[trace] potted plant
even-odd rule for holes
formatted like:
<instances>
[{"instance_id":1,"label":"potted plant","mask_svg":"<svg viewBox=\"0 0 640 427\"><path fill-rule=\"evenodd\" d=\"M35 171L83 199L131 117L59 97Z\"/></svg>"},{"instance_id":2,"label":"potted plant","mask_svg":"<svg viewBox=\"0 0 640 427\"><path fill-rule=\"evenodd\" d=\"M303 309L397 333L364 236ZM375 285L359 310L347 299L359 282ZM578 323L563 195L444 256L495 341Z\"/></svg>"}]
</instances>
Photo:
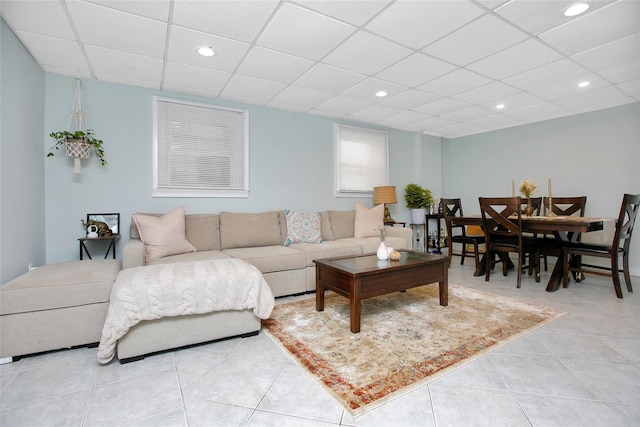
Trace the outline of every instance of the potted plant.
<instances>
[{"instance_id":1,"label":"potted plant","mask_svg":"<svg viewBox=\"0 0 640 427\"><path fill-rule=\"evenodd\" d=\"M430 191L415 183L409 183L405 189L405 200L407 208L411 210L412 220L412 224L423 224L426 220L426 210L433 204L433 197Z\"/></svg>"},{"instance_id":2,"label":"potted plant","mask_svg":"<svg viewBox=\"0 0 640 427\"><path fill-rule=\"evenodd\" d=\"M75 158L76 165L73 172L79 173L79 159L89 157L92 147L101 166L105 166L107 163L104 157L103 141L94 137L94 130L89 129L86 131L77 130L73 132L65 131L52 132L50 135L56 142L47 155L47 157L55 156L53 150L57 150L64 146L66 155Z\"/></svg>"}]
</instances>

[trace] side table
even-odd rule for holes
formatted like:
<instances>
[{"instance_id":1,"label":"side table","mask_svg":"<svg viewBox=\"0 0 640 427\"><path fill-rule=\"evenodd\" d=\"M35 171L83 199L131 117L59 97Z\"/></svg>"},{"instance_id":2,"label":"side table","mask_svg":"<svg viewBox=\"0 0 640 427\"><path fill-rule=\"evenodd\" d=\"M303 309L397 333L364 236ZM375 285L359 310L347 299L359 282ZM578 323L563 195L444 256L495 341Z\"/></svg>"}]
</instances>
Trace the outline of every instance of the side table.
<instances>
[{"instance_id":1,"label":"side table","mask_svg":"<svg viewBox=\"0 0 640 427\"><path fill-rule=\"evenodd\" d=\"M120 234L115 234L115 235L99 237L91 238L88 237L78 238L79 244L79 252L80 260L84 260L83 256L85 252L89 260L93 258L85 244L86 241L108 241L109 243L105 254L104 259L106 259L111 251L113 259L116 259L116 243L120 238Z\"/></svg>"},{"instance_id":2,"label":"side table","mask_svg":"<svg viewBox=\"0 0 640 427\"><path fill-rule=\"evenodd\" d=\"M436 219L436 230L437 236L440 237L441 225L441 220L444 219L444 215L441 213L432 213L434 214L426 213L426 229L425 233L426 235L425 240L428 240L429 232L429 219ZM439 246L439 238L432 250L433 253L442 254L441 248ZM427 252L429 247L428 242L426 246L427 248Z\"/></svg>"},{"instance_id":3,"label":"side table","mask_svg":"<svg viewBox=\"0 0 640 427\"><path fill-rule=\"evenodd\" d=\"M428 227L425 223L419 224L415 224L411 223L410 226L414 234L416 235L414 239L414 243L416 243L416 247L412 249L418 252L427 252L428 246L428 237L427 233Z\"/></svg>"}]
</instances>

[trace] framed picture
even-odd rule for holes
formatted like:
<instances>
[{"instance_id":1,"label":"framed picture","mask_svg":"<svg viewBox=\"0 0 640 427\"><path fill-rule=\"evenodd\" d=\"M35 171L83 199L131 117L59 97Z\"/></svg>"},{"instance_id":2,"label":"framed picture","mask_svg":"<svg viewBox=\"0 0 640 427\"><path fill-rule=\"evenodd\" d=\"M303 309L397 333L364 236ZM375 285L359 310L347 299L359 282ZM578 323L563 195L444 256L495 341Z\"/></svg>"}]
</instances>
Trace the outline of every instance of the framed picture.
<instances>
[{"instance_id":1,"label":"framed picture","mask_svg":"<svg viewBox=\"0 0 640 427\"><path fill-rule=\"evenodd\" d=\"M114 235L120 234L120 213L91 213L87 215L87 222L92 221L102 222L106 223L111 230Z\"/></svg>"}]
</instances>

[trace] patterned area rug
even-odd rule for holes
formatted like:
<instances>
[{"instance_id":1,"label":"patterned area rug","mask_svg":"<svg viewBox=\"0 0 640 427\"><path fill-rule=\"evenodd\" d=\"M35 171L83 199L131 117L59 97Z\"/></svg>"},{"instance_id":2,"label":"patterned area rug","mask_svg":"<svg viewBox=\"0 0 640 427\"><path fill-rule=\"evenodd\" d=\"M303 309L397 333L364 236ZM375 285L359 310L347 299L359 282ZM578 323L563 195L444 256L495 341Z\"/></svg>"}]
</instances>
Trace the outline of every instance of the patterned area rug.
<instances>
[{"instance_id":1,"label":"patterned area rug","mask_svg":"<svg viewBox=\"0 0 640 427\"><path fill-rule=\"evenodd\" d=\"M348 299L335 294L327 294L323 313L315 311L315 297L276 305L269 320L263 320L263 328L280 345L353 416L357 416L389 400L414 389L492 350L565 314L559 311L455 285L449 285L449 306L439 306L438 285L434 284L362 301L361 333L352 334L350 330Z\"/></svg>"}]
</instances>

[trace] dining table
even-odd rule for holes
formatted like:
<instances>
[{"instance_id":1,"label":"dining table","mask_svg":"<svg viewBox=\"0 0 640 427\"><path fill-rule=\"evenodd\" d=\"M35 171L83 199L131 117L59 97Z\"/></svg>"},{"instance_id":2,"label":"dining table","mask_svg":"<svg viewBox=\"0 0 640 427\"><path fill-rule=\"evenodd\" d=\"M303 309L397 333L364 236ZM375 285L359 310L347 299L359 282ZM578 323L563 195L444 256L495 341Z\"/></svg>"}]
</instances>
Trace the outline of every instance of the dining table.
<instances>
[{"instance_id":1,"label":"dining table","mask_svg":"<svg viewBox=\"0 0 640 427\"><path fill-rule=\"evenodd\" d=\"M577 242L581 233L587 233L611 229L611 222L615 223L614 219L609 218L566 216L521 216L522 231L530 233L552 234L555 238L556 243L561 247L566 242ZM553 292L559 289L564 274L562 261L556 263L546 287L546 292ZM483 227L482 215L478 214L477 215L461 216L452 218L452 225L459 225L466 226L473 225ZM479 276L485 274L486 262L486 250L482 259L475 271L473 276ZM604 240L609 239L608 235ZM517 216L513 216L515 221Z\"/></svg>"}]
</instances>

